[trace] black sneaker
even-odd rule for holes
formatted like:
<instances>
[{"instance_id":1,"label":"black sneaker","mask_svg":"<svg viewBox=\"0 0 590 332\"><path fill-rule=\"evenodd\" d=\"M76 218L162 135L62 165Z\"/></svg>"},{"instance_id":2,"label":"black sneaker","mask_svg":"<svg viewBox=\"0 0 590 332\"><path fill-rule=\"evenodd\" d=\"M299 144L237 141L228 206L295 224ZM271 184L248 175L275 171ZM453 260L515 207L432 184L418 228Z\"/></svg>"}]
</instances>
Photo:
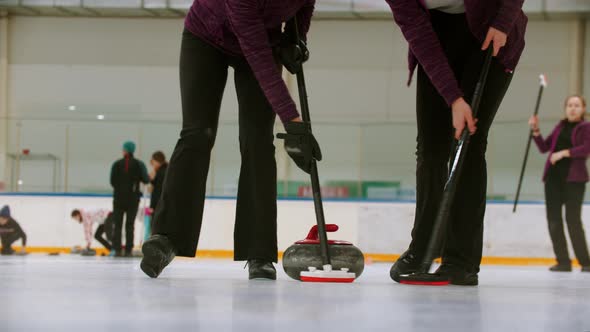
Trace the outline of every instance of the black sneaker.
<instances>
[{"instance_id":1,"label":"black sneaker","mask_svg":"<svg viewBox=\"0 0 590 332\"><path fill-rule=\"evenodd\" d=\"M403 254L399 258L390 269L390 277L395 281L399 283L401 275L410 274L417 272L420 266L421 262L419 258L408 250Z\"/></svg>"},{"instance_id":2,"label":"black sneaker","mask_svg":"<svg viewBox=\"0 0 590 332\"><path fill-rule=\"evenodd\" d=\"M590 265L586 266L582 266L581 271L582 272L590 272Z\"/></svg>"},{"instance_id":3,"label":"black sneaker","mask_svg":"<svg viewBox=\"0 0 590 332\"><path fill-rule=\"evenodd\" d=\"M276 280L276 270L272 263L272 262L261 260L255 259L248 260L247 264L249 267L249 280L257 279L261 279Z\"/></svg>"},{"instance_id":4,"label":"black sneaker","mask_svg":"<svg viewBox=\"0 0 590 332\"><path fill-rule=\"evenodd\" d=\"M156 234L153 235L143 244L142 249L143 257L140 266L143 272L152 278L157 278L163 270L175 257L175 251L170 241L166 236Z\"/></svg>"},{"instance_id":5,"label":"black sneaker","mask_svg":"<svg viewBox=\"0 0 590 332\"><path fill-rule=\"evenodd\" d=\"M550 271L555 272L572 272L572 266L570 265L561 264L557 264L549 268Z\"/></svg>"},{"instance_id":6,"label":"black sneaker","mask_svg":"<svg viewBox=\"0 0 590 332\"><path fill-rule=\"evenodd\" d=\"M12 255L16 252L10 247L6 247L8 248L2 248L1 252L0 253L2 255Z\"/></svg>"},{"instance_id":7,"label":"black sneaker","mask_svg":"<svg viewBox=\"0 0 590 332\"><path fill-rule=\"evenodd\" d=\"M442 264L434 273L442 276L446 276L452 285L469 286L478 286L478 274L474 272L469 272L462 268L454 265L448 264Z\"/></svg>"}]
</instances>

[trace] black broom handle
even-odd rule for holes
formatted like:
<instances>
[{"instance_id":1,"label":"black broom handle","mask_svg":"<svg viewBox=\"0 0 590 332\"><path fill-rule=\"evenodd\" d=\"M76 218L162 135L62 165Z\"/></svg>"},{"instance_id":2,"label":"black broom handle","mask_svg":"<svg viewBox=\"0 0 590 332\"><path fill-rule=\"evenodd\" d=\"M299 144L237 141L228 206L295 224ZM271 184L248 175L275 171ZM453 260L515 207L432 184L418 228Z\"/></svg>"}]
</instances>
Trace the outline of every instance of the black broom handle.
<instances>
[{"instance_id":1,"label":"black broom handle","mask_svg":"<svg viewBox=\"0 0 590 332\"><path fill-rule=\"evenodd\" d=\"M424 259L420 267L420 272L424 273L428 273L433 261L436 257L443 236L446 232L447 225L455 194L460 173L463 166L470 140L470 135L469 128L465 127L457 144L448 179L445 185L437 216L434 222L432 231ZM491 64L494 46L490 45L487 51L483 67L476 85L471 105L474 119L476 117L480 108L481 99Z\"/></svg>"},{"instance_id":2,"label":"black broom handle","mask_svg":"<svg viewBox=\"0 0 590 332\"><path fill-rule=\"evenodd\" d=\"M331 260L328 246L328 242L325 223L325 219L320 185L316 159L312 158L311 165L311 178L314 204L319 236L322 261L323 265L331 265ZM304 73L302 67L296 74L301 110L303 122L308 123L311 133L311 121ZM292 30L294 41L299 45L300 38L298 28L297 19L295 15L286 26Z\"/></svg>"},{"instance_id":3,"label":"black broom handle","mask_svg":"<svg viewBox=\"0 0 590 332\"><path fill-rule=\"evenodd\" d=\"M526 147L518 184L513 208L513 213L515 213L517 209L518 204L522 186L524 176L526 169L532 138L533 140L533 132L532 128L529 132L528 140ZM538 95L534 112L534 116L537 116L539 112L540 104L546 83L543 75L541 75L541 81L539 89Z\"/></svg>"}]
</instances>

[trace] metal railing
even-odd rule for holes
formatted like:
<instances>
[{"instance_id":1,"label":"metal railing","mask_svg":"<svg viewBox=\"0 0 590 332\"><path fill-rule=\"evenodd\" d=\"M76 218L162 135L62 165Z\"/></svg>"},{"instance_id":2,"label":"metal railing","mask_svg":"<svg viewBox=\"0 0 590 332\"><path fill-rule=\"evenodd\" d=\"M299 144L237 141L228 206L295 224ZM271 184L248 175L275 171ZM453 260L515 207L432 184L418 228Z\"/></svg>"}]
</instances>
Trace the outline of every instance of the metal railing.
<instances>
[{"instance_id":1,"label":"metal railing","mask_svg":"<svg viewBox=\"0 0 590 332\"><path fill-rule=\"evenodd\" d=\"M154 151L162 150L169 158L179 134L180 123L174 121L164 122L121 120L112 122L93 120L10 119L9 124L9 151L12 161L8 163L7 191L34 192L110 193L109 174L112 163L121 156L121 143L129 138L137 143L137 156L149 166L149 158ZM415 199L415 142L416 130L415 123L392 122L359 124L317 123L314 128L324 154L324 160L318 164L326 198L410 200ZM488 164L488 198L498 200L512 200L515 191L528 131L525 118L518 121L495 122L490 135L487 154ZM240 164L237 123L225 121L220 124L211 160L207 191L210 196L236 196ZM285 153L280 142L275 142L278 171L278 193L280 197L307 197L309 193L309 180L306 174L298 170ZM532 149L522 195L523 200L538 200L543 198L542 171L547 157ZM540 125L547 134L556 121L547 119ZM276 131L282 130L278 124Z\"/></svg>"}]
</instances>

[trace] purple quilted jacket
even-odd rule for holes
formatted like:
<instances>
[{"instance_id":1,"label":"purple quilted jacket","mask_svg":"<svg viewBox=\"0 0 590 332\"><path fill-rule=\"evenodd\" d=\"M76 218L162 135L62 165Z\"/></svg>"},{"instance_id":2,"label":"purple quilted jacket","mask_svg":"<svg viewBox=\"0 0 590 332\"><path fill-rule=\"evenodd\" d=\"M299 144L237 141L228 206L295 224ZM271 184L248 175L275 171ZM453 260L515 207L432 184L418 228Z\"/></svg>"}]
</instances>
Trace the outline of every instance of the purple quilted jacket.
<instances>
[{"instance_id":1,"label":"purple quilted jacket","mask_svg":"<svg viewBox=\"0 0 590 332\"><path fill-rule=\"evenodd\" d=\"M245 57L273 109L283 122L287 122L299 116L295 105L282 78L280 70L276 66L271 48L279 43L282 24L297 15L300 33L305 36L308 31L316 0L195 0L185 20L185 26L188 30L226 53Z\"/></svg>"},{"instance_id":2,"label":"purple quilted jacket","mask_svg":"<svg viewBox=\"0 0 590 332\"><path fill-rule=\"evenodd\" d=\"M418 63L422 66L439 93L446 101L450 105L463 94L444 53L441 45L431 23L429 12L426 8L424 0L386 0L392 11L395 20L409 44L409 64L410 74L409 85L413 73ZM464 0L466 19L473 35L483 43L489 27L493 27L507 34L507 43L498 55L498 61L509 71L513 71L517 65L525 45L524 37L527 23L527 18L521 8L525 0Z\"/></svg>"}]
</instances>

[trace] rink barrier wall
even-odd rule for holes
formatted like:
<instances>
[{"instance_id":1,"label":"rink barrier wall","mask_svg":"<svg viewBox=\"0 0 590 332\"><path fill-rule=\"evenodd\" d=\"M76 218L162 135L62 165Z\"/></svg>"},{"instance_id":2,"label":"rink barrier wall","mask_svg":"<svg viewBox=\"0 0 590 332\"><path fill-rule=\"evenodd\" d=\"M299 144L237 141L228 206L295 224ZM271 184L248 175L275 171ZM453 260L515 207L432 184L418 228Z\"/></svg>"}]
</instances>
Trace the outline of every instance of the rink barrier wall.
<instances>
[{"instance_id":1,"label":"rink barrier wall","mask_svg":"<svg viewBox=\"0 0 590 332\"><path fill-rule=\"evenodd\" d=\"M373 201L349 200L325 200L325 213L327 222L339 224L339 232L329 234L329 238L349 240L366 253L367 262L392 262L407 248L414 217L414 201ZM27 233L28 239L28 251L33 253L68 252L74 245L84 246L83 227L70 219L70 212L75 208L93 209L98 208L111 209L111 195L91 194L20 193L0 193L0 205L10 204L13 215ZM512 202L489 201L486 217L486 228L484 242L484 264L521 265L549 265L554 263L552 247L547 230L544 201L522 202L516 215L512 213ZM233 259L233 227L235 216L235 197L208 197L205 204L204 219L197 257ZM304 238L315 220L312 200L307 199L278 199L278 244L281 252L296 241ZM136 220L136 247L140 244L142 228L141 220ZM584 204L583 216L590 214L590 205ZM93 247L100 248L99 244L94 242ZM144 198L143 207L148 203ZM590 226L586 220L586 230Z\"/></svg>"},{"instance_id":2,"label":"rink barrier wall","mask_svg":"<svg viewBox=\"0 0 590 332\"><path fill-rule=\"evenodd\" d=\"M551 258L523 257L482 257L482 265L526 266L548 266L556 263L555 259ZM194 258L201 259L233 259L234 252L230 250L198 250ZM380 254L364 253L365 259L365 264L380 263L391 263L396 261L401 256L397 254ZM27 247L26 252L30 254L49 254L53 253L66 254L71 254L71 248L59 247ZM109 252L106 249L95 247L97 256L107 256ZM571 262L574 267L581 267L576 259ZM279 253L279 262L281 261L283 253L281 250ZM18 246L12 247L18 251L22 248ZM176 257L182 259L194 259L189 257ZM435 261L440 263L440 259Z\"/></svg>"}]
</instances>

